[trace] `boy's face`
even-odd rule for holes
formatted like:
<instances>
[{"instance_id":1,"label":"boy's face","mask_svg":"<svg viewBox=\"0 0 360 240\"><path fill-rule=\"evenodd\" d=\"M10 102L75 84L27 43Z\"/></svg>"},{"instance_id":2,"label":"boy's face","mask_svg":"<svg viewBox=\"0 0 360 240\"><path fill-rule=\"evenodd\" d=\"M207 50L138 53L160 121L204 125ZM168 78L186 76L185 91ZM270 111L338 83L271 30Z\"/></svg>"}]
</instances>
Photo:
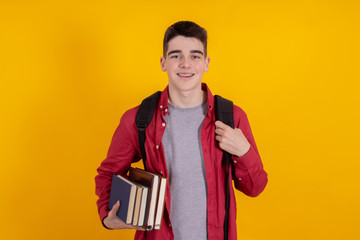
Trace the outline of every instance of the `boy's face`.
<instances>
[{"instance_id":1,"label":"boy's face","mask_svg":"<svg viewBox=\"0 0 360 240\"><path fill-rule=\"evenodd\" d=\"M176 36L168 42L168 49L165 57L161 57L161 67L163 71L167 71L169 82L169 87L173 90L182 92L197 89L201 90L201 82L203 73L208 71L209 64L210 58L204 56L204 48L202 42L196 38L180 36Z\"/></svg>"}]
</instances>

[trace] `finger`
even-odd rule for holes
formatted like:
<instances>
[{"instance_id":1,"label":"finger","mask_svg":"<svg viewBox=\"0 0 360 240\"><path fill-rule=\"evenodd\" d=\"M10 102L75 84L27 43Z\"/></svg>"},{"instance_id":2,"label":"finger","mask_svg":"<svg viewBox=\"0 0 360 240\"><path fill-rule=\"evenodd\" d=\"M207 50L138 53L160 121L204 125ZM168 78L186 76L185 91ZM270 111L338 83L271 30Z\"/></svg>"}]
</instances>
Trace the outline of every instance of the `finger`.
<instances>
[{"instance_id":1,"label":"finger","mask_svg":"<svg viewBox=\"0 0 360 240\"><path fill-rule=\"evenodd\" d=\"M219 145L220 149L225 150L223 151L228 151L228 148L226 144L225 144L221 141L219 141Z\"/></svg>"},{"instance_id":2,"label":"finger","mask_svg":"<svg viewBox=\"0 0 360 240\"><path fill-rule=\"evenodd\" d=\"M140 230L141 231L145 231L146 229L147 228L143 227L134 226L133 229Z\"/></svg>"},{"instance_id":3,"label":"finger","mask_svg":"<svg viewBox=\"0 0 360 240\"><path fill-rule=\"evenodd\" d=\"M226 125L222 122L218 120L214 122L216 123L215 124L216 128L220 128L223 129Z\"/></svg>"},{"instance_id":4,"label":"finger","mask_svg":"<svg viewBox=\"0 0 360 240\"><path fill-rule=\"evenodd\" d=\"M118 210L120 206L120 201L119 199L113 207L114 210Z\"/></svg>"},{"instance_id":5,"label":"finger","mask_svg":"<svg viewBox=\"0 0 360 240\"><path fill-rule=\"evenodd\" d=\"M216 128L220 128L225 130L226 129L231 127L222 122L218 120L215 122L215 124Z\"/></svg>"},{"instance_id":6,"label":"finger","mask_svg":"<svg viewBox=\"0 0 360 240\"><path fill-rule=\"evenodd\" d=\"M229 140L226 138L222 136L218 135L214 137L216 138L215 139L220 143L218 144L222 145L221 149L222 149L228 145L229 145Z\"/></svg>"},{"instance_id":7,"label":"finger","mask_svg":"<svg viewBox=\"0 0 360 240\"><path fill-rule=\"evenodd\" d=\"M116 215L117 211L118 212L120 205L120 201L118 200L113 206L110 212L109 211L109 215L113 216Z\"/></svg>"},{"instance_id":8,"label":"finger","mask_svg":"<svg viewBox=\"0 0 360 240\"><path fill-rule=\"evenodd\" d=\"M217 128L216 130L215 128L215 133L218 135L222 136L224 132L223 129L219 128Z\"/></svg>"}]
</instances>

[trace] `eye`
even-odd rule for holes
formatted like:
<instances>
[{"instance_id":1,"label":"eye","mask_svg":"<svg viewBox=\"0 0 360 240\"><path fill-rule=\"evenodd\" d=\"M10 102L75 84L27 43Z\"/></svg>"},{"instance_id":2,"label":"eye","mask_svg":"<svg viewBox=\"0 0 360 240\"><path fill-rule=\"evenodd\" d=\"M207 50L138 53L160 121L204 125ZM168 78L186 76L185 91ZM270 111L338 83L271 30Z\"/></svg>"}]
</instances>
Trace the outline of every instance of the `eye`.
<instances>
[{"instance_id":1,"label":"eye","mask_svg":"<svg viewBox=\"0 0 360 240\"><path fill-rule=\"evenodd\" d=\"M195 59L200 59L200 56L194 55L191 57Z\"/></svg>"},{"instance_id":2,"label":"eye","mask_svg":"<svg viewBox=\"0 0 360 240\"><path fill-rule=\"evenodd\" d=\"M180 57L177 55L172 55L170 58L176 59Z\"/></svg>"}]
</instances>

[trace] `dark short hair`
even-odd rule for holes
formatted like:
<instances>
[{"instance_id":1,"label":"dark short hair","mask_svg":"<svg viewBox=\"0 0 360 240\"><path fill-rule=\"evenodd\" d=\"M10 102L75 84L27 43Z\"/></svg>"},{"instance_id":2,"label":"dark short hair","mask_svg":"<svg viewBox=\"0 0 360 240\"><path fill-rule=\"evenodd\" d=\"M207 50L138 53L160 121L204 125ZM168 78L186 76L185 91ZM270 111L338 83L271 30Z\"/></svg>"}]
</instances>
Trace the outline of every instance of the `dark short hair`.
<instances>
[{"instance_id":1,"label":"dark short hair","mask_svg":"<svg viewBox=\"0 0 360 240\"><path fill-rule=\"evenodd\" d=\"M190 21L179 21L169 27L166 31L164 36L163 45L163 56L166 57L166 55L168 48L168 42L175 37L181 35L179 36L189 37L193 37L201 41L203 45L204 49L204 55L206 58L207 54L207 34L206 30L195 23Z\"/></svg>"}]
</instances>

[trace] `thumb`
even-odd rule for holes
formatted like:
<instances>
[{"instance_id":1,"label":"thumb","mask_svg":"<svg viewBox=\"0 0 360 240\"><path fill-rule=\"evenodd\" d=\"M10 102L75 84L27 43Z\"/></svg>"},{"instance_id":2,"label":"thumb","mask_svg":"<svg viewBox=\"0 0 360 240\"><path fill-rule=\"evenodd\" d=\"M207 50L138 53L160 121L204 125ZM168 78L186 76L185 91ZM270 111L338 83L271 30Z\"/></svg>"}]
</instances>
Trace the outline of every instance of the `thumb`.
<instances>
[{"instance_id":1,"label":"thumb","mask_svg":"<svg viewBox=\"0 0 360 240\"><path fill-rule=\"evenodd\" d=\"M119 199L113 207L116 211L119 209L120 205L120 201Z\"/></svg>"},{"instance_id":2,"label":"thumb","mask_svg":"<svg viewBox=\"0 0 360 240\"><path fill-rule=\"evenodd\" d=\"M117 211L118 212L120 205L120 201L118 200L113 206L110 212L109 211L109 215L116 215Z\"/></svg>"}]
</instances>

